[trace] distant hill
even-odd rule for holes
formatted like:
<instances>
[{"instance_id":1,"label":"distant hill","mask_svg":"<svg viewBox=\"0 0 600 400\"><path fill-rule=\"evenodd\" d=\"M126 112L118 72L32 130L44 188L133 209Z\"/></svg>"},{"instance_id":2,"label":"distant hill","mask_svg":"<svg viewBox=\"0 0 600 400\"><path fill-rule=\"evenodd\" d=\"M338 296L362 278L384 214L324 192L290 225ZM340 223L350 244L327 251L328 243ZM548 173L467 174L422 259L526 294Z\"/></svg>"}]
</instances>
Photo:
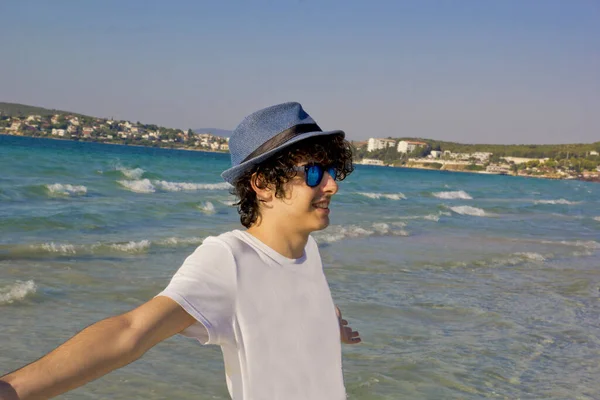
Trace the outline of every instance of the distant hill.
<instances>
[{"instance_id":1,"label":"distant hill","mask_svg":"<svg viewBox=\"0 0 600 400\"><path fill-rule=\"evenodd\" d=\"M67 111L52 109L47 109L45 108L15 103L0 102L0 115L8 116L12 116L19 117L17 116L39 115L43 116L59 114L64 114L80 116L84 116L84 115Z\"/></svg>"},{"instance_id":2,"label":"distant hill","mask_svg":"<svg viewBox=\"0 0 600 400\"><path fill-rule=\"evenodd\" d=\"M209 133L216 136L225 137L229 137L233 131L215 128L200 128L198 129L193 129L192 132L200 134L205 133Z\"/></svg>"}]
</instances>

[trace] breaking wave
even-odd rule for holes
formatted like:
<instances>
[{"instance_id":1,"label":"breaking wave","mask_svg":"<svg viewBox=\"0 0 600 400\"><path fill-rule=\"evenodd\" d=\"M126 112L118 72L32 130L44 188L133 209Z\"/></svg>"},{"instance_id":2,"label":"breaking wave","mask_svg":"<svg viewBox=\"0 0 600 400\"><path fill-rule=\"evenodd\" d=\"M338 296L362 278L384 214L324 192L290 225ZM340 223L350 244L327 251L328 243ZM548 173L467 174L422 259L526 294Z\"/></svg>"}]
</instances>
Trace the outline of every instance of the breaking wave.
<instances>
[{"instance_id":1,"label":"breaking wave","mask_svg":"<svg viewBox=\"0 0 600 400\"><path fill-rule=\"evenodd\" d=\"M212 202L208 201L204 202L197 206L202 212L209 215L212 214L216 213L216 211L215 207Z\"/></svg>"},{"instance_id":2,"label":"breaking wave","mask_svg":"<svg viewBox=\"0 0 600 400\"><path fill-rule=\"evenodd\" d=\"M112 164L110 169L106 171L102 170L98 170L97 173L104 175L117 177L126 178L130 180L139 180L147 172L143 169L138 167L134 168L129 168L122 166L118 161Z\"/></svg>"},{"instance_id":3,"label":"breaking wave","mask_svg":"<svg viewBox=\"0 0 600 400\"><path fill-rule=\"evenodd\" d=\"M477 216L490 216L482 209L470 206L455 206L453 207L449 207L452 211L458 214L464 215Z\"/></svg>"},{"instance_id":4,"label":"breaking wave","mask_svg":"<svg viewBox=\"0 0 600 400\"><path fill-rule=\"evenodd\" d=\"M50 253L69 254L74 254L76 253L75 246L71 244L56 244L52 242L50 243L45 243L41 245L40 244L41 250L42 249Z\"/></svg>"},{"instance_id":5,"label":"breaking wave","mask_svg":"<svg viewBox=\"0 0 600 400\"><path fill-rule=\"evenodd\" d=\"M577 240L575 241L558 241L560 242L552 241L541 241L541 243L557 245L558 243L559 245L572 246L579 247L590 250L595 250L600 249L600 242L593 241L589 241Z\"/></svg>"},{"instance_id":6,"label":"breaking wave","mask_svg":"<svg viewBox=\"0 0 600 400\"><path fill-rule=\"evenodd\" d=\"M155 242L157 245L165 247L175 247L183 245L201 244L204 239L200 237L189 237L181 238L175 237L171 237L166 239L160 240Z\"/></svg>"},{"instance_id":7,"label":"breaking wave","mask_svg":"<svg viewBox=\"0 0 600 400\"><path fill-rule=\"evenodd\" d=\"M230 184L225 182L213 184L205 183L172 182L157 180L151 181L148 179L142 179L140 180L119 180L117 182L127 189L137 193L153 193L159 190L170 192L205 190L224 190L230 188Z\"/></svg>"},{"instance_id":8,"label":"breaking wave","mask_svg":"<svg viewBox=\"0 0 600 400\"><path fill-rule=\"evenodd\" d=\"M496 258L475 261L471 264L478 266L489 267L516 266L521 265L529 263L534 263L536 264L543 263L550 257L552 257L552 255L545 256L538 253L532 252L519 252L510 254L504 257Z\"/></svg>"},{"instance_id":9,"label":"breaking wave","mask_svg":"<svg viewBox=\"0 0 600 400\"><path fill-rule=\"evenodd\" d=\"M571 254L574 256L588 256L593 255L596 251L600 250L600 242L589 240L590 241L583 240L565 241L540 240L538 241L531 241L533 242L555 246L563 246L574 247L577 249Z\"/></svg>"},{"instance_id":10,"label":"breaking wave","mask_svg":"<svg viewBox=\"0 0 600 400\"><path fill-rule=\"evenodd\" d=\"M524 259L541 262L546 261L545 257L538 253L530 252L518 252L520 253L515 253L515 255Z\"/></svg>"},{"instance_id":11,"label":"breaking wave","mask_svg":"<svg viewBox=\"0 0 600 400\"><path fill-rule=\"evenodd\" d=\"M230 184L225 182L213 184L199 183L173 182L163 181L154 181L154 184L161 189L167 191L184 191L207 190L221 190L228 189L232 186Z\"/></svg>"},{"instance_id":12,"label":"breaking wave","mask_svg":"<svg viewBox=\"0 0 600 400\"><path fill-rule=\"evenodd\" d=\"M596 216L598 217L593 217L594 220L600 222L600 216Z\"/></svg>"},{"instance_id":13,"label":"breaking wave","mask_svg":"<svg viewBox=\"0 0 600 400\"><path fill-rule=\"evenodd\" d=\"M537 200L533 202L536 204L557 204L570 205L579 204L579 202L567 201L569 200L564 199L560 198L562 199L554 200Z\"/></svg>"},{"instance_id":14,"label":"breaking wave","mask_svg":"<svg viewBox=\"0 0 600 400\"><path fill-rule=\"evenodd\" d=\"M451 216L452 214L448 212L442 211L440 211L436 214L420 215L395 217L404 220L408 220L423 219L431 221L438 222L441 217L444 216Z\"/></svg>"},{"instance_id":15,"label":"breaking wave","mask_svg":"<svg viewBox=\"0 0 600 400\"><path fill-rule=\"evenodd\" d=\"M132 241L125 243L115 243L110 245L110 247L116 250L128 253L137 253L142 252L149 248L151 243L149 240L142 240L138 242Z\"/></svg>"},{"instance_id":16,"label":"breaking wave","mask_svg":"<svg viewBox=\"0 0 600 400\"><path fill-rule=\"evenodd\" d=\"M357 192L357 194L368 197L372 199L379 199L384 198L392 200L397 200L406 199L406 196L402 193L389 194L379 193Z\"/></svg>"},{"instance_id":17,"label":"breaking wave","mask_svg":"<svg viewBox=\"0 0 600 400\"><path fill-rule=\"evenodd\" d=\"M468 200L473 198L466 192L461 190L462 191L448 191L436 192L432 193L434 197L436 197L442 199L464 199Z\"/></svg>"},{"instance_id":18,"label":"breaking wave","mask_svg":"<svg viewBox=\"0 0 600 400\"><path fill-rule=\"evenodd\" d=\"M0 305L6 304L10 304L16 301L21 301L30 294L35 293L37 289L37 287L33 280L22 282L24 281L16 281L16 283L0 289Z\"/></svg>"},{"instance_id":19,"label":"breaking wave","mask_svg":"<svg viewBox=\"0 0 600 400\"><path fill-rule=\"evenodd\" d=\"M142 180L122 180L116 181L120 184L127 189L134 192L139 193L152 193L156 191L156 189L149 179L144 179Z\"/></svg>"},{"instance_id":20,"label":"breaking wave","mask_svg":"<svg viewBox=\"0 0 600 400\"><path fill-rule=\"evenodd\" d=\"M45 186L50 194L55 195L69 196L76 195L85 195L87 192L87 187L82 185L75 185L55 183L56 184L49 184L45 185Z\"/></svg>"},{"instance_id":21,"label":"breaking wave","mask_svg":"<svg viewBox=\"0 0 600 400\"><path fill-rule=\"evenodd\" d=\"M366 227L362 227L357 225L341 226L331 226L325 231L316 232L313 236L318 243L331 243L340 241L349 238L357 238L373 236L408 236L408 233L404 230L405 224L402 222L396 222L391 224L383 223L374 223L370 226Z\"/></svg>"},{"instance_id":22,"label":"breaking wave","mask_svg":"<svg viewBox=\"0 0 600 400\"><path fill-rule=\"evenodd\" d=\"M201 244L204 239L201 237L171 237L164 239L151 240L145 239L137 241L119 242L101 242L86 244L54 243L54 242L26 245L6 245L0 246L0 259L38 258L55 257L76 257L109 254L139 254L147 252L152 248L158 248L187 246L195 244Z\"/></svg>"},{"instance_id":23,"label":"breaking wave","mask_svg":"<svg viewBox=\"0 0 600 400\"><path fill-rule=\"evenodd\" d=\"M120 166L116 166L116 170L120 171L125 177L134 180L139 180L143 175L145 171L140 168L136 168L130 169Z\"/></svg>"}]
</instances>

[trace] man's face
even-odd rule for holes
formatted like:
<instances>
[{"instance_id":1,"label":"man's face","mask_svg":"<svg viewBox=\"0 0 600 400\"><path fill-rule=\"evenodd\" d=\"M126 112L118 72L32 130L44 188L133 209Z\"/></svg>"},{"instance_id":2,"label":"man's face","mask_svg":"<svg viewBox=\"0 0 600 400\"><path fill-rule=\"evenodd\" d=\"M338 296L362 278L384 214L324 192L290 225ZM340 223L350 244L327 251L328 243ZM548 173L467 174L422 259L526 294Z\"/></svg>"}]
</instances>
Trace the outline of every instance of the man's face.
<instances>
[{"instance_id":1,"label":"man's face","mask_svg":"<svg viewBox=\"0 0 600 400\"><path fill-rule=\"evenodd\" d=\"M286 229L291 229L308 234L314 231L325 229L329 224L329 206L332 196L338 192L338 185L334 178L325 170L321 181L316 187L311 187L306 184L306 173L302 170L284 186L285 196L280 199L275 199L272 210L275 217L281 221L285 221L285 225ZM308 162L299 162L297 166L304 166Z\"/></svg>"}]
</instances>

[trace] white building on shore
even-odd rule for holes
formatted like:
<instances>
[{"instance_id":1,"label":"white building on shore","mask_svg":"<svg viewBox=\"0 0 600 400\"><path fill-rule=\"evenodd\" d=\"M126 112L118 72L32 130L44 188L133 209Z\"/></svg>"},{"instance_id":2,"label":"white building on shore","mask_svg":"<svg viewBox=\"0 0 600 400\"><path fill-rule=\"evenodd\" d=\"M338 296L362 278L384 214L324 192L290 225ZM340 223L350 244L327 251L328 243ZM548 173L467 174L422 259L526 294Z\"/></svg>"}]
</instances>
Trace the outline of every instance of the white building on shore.
<instances>
[{"instance_id":1,"label":"white building on shore","mask_svg":"<svg viewBox=\"0 0 600 400\"><path fill-rule=\"evenodd\" d=\"M401 140L398 144L397 149L398 152L403 153L408 153L414 150L415 148L420 147L425 147L429 145L426 142L410 141Z\"/></svg>"},{"instance_id":2,"label":"white building on shore","mask_svg":"<svg viewBox=\"0 0 600 400\"><path fill-rule=\"evenodd\" d=\"M369 138L367 148L367 152L371 152L375 150L383 149L391 147L393 147L396 145L396 141L392 139L391 139Z\"/></svg>"},{"instance_id":3,"label":"white building on shore","mask_svg":"<svg viewBox=\"0 0 600 400\"><path fill-rule=\"evenodd\" d=\"M371 159L367 158L363 158L363 159L357 162L356 163L356 164L367 165L372 165L383 166L385 165L383 161L381 160Z\"/></svg>"},{"instance_id":4,"label":"white building on shore","mask_svg":"<svg viewBox=\"0 0 600 400\"><path fill-rule=\"evenodd\" d=\"M503 158L508 162L513 162L513 163L518 165L519 164L526 163L530 161L537 161L541 163L545 163L550 158L532 158L520 157L516 157L504 156L506 157L501 157Z\"/></svg>"}]
</instances>

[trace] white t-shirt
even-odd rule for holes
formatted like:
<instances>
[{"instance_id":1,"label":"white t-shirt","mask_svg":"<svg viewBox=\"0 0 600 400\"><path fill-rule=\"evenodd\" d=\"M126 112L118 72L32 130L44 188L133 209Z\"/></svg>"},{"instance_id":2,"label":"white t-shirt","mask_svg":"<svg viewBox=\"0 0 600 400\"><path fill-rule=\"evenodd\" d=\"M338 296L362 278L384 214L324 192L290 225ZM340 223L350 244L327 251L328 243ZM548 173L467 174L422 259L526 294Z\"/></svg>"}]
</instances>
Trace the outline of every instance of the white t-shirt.
<instances>
[{"instance_id":1,"label":"white t-shirt","mask_svg":"<svg viewBox=\"0 0 600 400\"><path fill-rule=\"evenodd\" d=\"M291 259L284 257L245 231L235 230L216 237L209 237L185 261L161 295L173 299L198 321L181 333L186 336L197 338L202 344L220 344L224 358L227 386L233 400L339 400L346 398L342 372L340 333L330 290L323 272L322 263L316 242L310 236L301 259Z\"/></svg>"}]
</instances>

